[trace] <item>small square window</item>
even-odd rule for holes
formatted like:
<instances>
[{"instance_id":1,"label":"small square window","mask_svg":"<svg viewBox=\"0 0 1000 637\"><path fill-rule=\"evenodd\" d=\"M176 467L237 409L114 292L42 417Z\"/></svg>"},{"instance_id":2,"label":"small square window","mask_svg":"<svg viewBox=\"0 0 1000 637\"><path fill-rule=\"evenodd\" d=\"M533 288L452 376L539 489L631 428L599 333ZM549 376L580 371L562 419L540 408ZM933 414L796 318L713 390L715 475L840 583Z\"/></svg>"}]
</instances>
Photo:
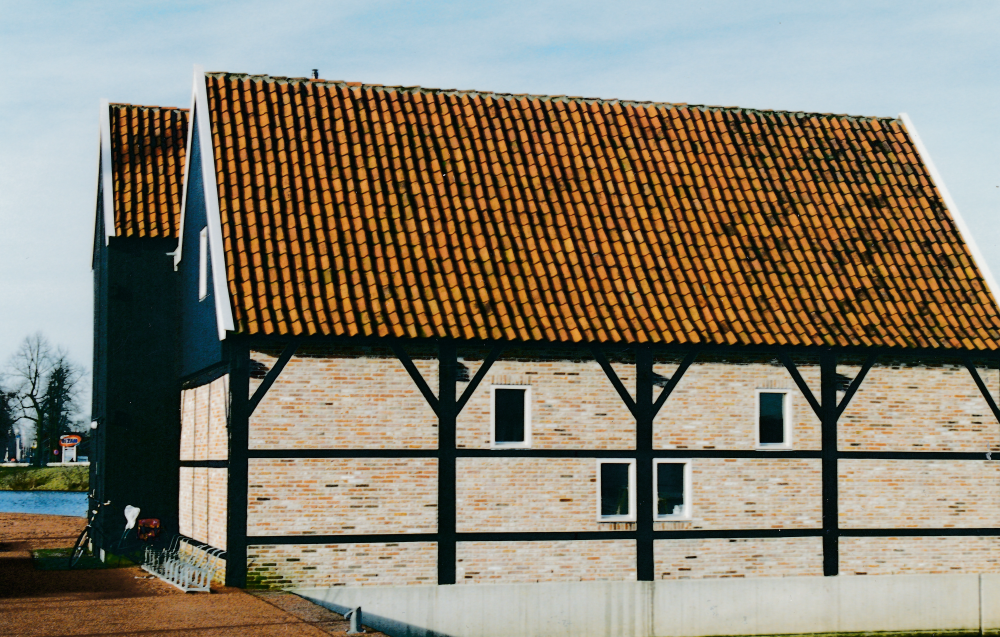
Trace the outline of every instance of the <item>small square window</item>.
<instances>
[{"instance_id":1,"label":"small square window","mask_svg":"<svg viewBox=\"0 0 1000 637\"><path fill-rule=\"evenodd\" d=\"M207 226L200 231L199 242L199 267L198 290L198 296L199 300L205 299L208 294L208 247Z\"/></svg>"},{"instance_id":2,"label":"small square window","mask_svg":"<svg viewBox=\"0 0 1000 637\"><path fill-rule=\"evenodd\" d=\"M598 521L607 522L630 522L636 520L635 485L635 459L603 459L598 461L598 484L597 513Z\"/></svg>"},{"instance_id":3,"label":"small square window","mask_svg":"<svg viewBox=\"0 0 1000 637\"><path fill-rule=\"evenodd\" d=\"M654 479L654 500L655 504L654 515L655 520L679 520L691 518L691 494L690 483L691 464L689 460L659 459L654 461L655 474Z\"/></svg>"},{"instance_id":4,"label":"small square window","mask_svg":"<svg viewBox=\"0 0 1000 637\"><path fill-rule=\"evenodd\" d=\"M491 412L492 448L526 448L531 446L531 386L492 386L492 407Z\"/></svg>"},{"instance_id":5,"label":"small square window","mask_svg":"<svg viewBox=\"0 0 1000 637\"><path fill-rule=\"evenodd\" d=\"M757 435L759 447L791 447L790 397L787 391L757 390Z\"/></svg>"}]
</instances>

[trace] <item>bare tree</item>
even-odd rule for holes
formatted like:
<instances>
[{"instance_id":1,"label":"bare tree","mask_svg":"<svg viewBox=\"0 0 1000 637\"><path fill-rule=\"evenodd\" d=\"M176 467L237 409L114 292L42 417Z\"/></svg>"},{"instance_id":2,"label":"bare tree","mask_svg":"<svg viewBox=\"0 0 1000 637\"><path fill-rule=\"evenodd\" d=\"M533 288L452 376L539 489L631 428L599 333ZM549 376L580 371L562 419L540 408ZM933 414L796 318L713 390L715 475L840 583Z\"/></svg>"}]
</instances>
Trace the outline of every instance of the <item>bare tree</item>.
<instances>
[{"instance_id":1,"label":"bare tree","mask_svg":"<svg viewBox=\"0 0 1000 637\"><path fill-rule=\"evenodd\" d=\"M14 403L15 393L6 391L0 386L0 454L6 460L12 460L17 456L16 432L14 426L16 422Z\"/></svg>"},{"instance_id":2,"label":"bare tree","mask_svg":"<svg viewBox=\"0 0 1000 637\"><path fill-rule=\"evenodd\" d=\"M77 387L82 376L80 368L70 361L64 351L53 349L41 332L26 337L8 363L7 379L13 389L16 420L28 423L35 433L36 451L33 455L34 464L43 465L54 457L53 451L58 448L58 437L72 428L74 418L78 412L77 399Z\"/></svg>"}]
</instances>

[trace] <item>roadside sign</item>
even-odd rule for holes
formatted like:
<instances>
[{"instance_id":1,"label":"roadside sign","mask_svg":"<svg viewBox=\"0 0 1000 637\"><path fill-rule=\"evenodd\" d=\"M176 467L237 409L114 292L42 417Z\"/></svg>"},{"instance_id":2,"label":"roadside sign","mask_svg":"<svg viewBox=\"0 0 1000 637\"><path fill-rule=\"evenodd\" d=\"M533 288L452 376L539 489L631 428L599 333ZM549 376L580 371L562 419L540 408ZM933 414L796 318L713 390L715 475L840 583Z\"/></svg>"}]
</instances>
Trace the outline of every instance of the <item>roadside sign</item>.
<instances>
[{"instance_id":1,"label":"roadside sign","mask_svg":"<svg viewBox=\"0 0 1000 637\"><path fill-rule=\"evenodd\" d=\"M63 447L74 447L82 442L82 436L78 434L68 434L60 437L60 445Z\"/></svg>"}]
</instances>

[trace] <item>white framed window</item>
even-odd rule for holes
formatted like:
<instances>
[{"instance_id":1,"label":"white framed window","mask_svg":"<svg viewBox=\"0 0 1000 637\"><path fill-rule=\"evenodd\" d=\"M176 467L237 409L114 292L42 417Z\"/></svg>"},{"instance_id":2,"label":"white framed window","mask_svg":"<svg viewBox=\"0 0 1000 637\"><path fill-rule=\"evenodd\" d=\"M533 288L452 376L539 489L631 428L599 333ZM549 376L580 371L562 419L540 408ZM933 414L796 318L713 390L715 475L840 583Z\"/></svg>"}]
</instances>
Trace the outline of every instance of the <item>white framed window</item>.
<instances>
[{"instance_id":1,"label":"white framed window","mask_svg":"<svg viewBox=\"0 0 1000 637\"><path fill-rule=\"evenodd\" d=\"M199 268L198 291L198 296L199 300L206 299L208 292L208 247L207 226L200 231L199 242Z\"/></svg>"},{"instance_id":2,"label":"white framed window","mask_svg":"<svg viewBox=\"0 0 1000 637\"><path fill-rule=\"evenodd\" d=\"M531 387L527 385L493 385L491 392L491 448L531 448Z\"/></svg>"},{"instance_id":3,"label":"white framed window","mask_svg":"<svg viewBox=\"0 0 1000 637\"><path fill-rule=\"evenodd\" d=\"M692 517L691 471L691 461L686 459L654 459L654 520L661 521L688 520Z\"/></svg>"},{"instance_id":4,"label":"white framed window","mask_svg":"<svg viewBox=\"0 0 1000 637\"><path fill-rule=\"evenodd\" d=\"M756 394L756 419L755 434L758 448L767 449L789 449L792 444L792 418L791 395L790 390L772 389L757 389Z\"/></svg>"},{"instance_id":5,"label":"white framed window","mask_svg":"<svg viewBox=\"0 0 1000 637\"><path fill-rule=\"evenodd\" d=\"M636 522L636 498L635 481L636 459L597 459L597 518L599 522Z\"/></svg>"}]
</instances>

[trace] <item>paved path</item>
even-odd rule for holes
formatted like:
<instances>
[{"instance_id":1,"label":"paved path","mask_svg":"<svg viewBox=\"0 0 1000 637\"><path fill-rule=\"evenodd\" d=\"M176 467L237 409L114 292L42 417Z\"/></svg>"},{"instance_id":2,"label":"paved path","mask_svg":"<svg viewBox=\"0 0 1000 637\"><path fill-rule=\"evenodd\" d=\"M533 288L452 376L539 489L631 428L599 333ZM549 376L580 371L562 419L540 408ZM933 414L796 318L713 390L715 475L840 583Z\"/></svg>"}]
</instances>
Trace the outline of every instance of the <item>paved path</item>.
<instances>
[{"instance_id":1,"label":"paved path","mask_svg":"<svg viewBox=\"0 0 1000 637\"><path fill-rule=\"evenodd\" d=\"M342 617L303 599L287 593L248 593L238 589L220 588L209 594L185 594L136 568L76 571L36 571L32 565L29 549L70 547L84 524L83 519L57 516L0 513L0 634L29 637L110 635L283 636L345 635L347 624Z\"/></svg>"}]
</instances>

